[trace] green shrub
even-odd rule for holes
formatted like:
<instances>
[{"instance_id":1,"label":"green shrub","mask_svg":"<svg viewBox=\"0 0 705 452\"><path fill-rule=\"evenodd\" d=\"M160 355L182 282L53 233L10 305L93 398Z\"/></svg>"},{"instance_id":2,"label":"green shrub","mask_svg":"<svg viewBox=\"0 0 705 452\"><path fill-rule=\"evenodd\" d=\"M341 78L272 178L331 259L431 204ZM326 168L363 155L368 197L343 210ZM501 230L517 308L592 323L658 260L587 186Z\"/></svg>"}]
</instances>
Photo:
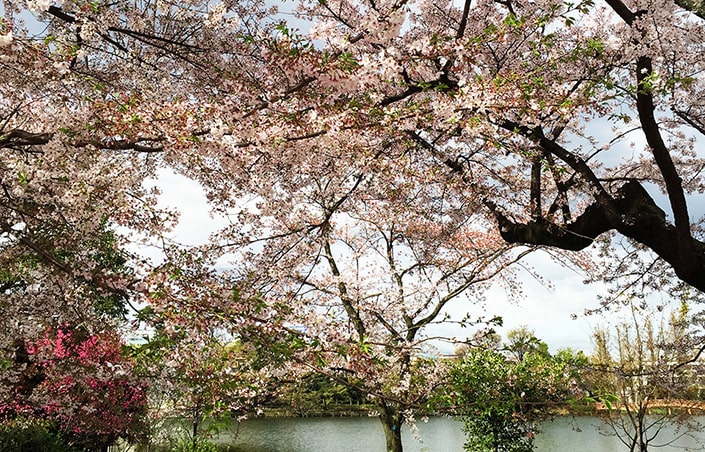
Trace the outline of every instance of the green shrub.
<instances>
[{"instance_id":1,"label":"green shrub","mask_svg":"<svg viewBox=\"0 0 705 452\"><path fill-rule=\"evenodd\" d=\"M27 452L78 452L78 450L64 443L60 435L52 431L51 424L43 421L15 419L17 420L7 421L0 423L0 451Z\"/></svg>"}]
</instances>

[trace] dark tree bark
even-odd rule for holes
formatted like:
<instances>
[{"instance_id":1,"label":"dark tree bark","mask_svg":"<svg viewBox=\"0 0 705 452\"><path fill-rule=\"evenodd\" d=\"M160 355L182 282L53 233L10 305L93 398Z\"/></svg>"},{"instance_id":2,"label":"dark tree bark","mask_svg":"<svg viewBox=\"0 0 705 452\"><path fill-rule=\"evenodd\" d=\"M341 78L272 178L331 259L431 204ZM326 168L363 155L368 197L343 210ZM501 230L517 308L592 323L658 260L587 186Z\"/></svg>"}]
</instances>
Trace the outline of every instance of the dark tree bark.
<instances>
[{"instance_id":1,"label":"dark tree bark","mask_svg":"<svg viewBox=\"0 0 705 452\"><path fill-rule=\"evenodd\" d=\"M380 407L382 410L379 417L382 424L385 435L386 445L386 452L403 452L401 429L403 422L403 415L394 407L390 403L383 402Z\"/></svg>"},{"instance_id":2,"label":"dark tree bark","mask_svg":"<svg viewBox=\"0 0 705 452\"><path fill-rule=\"evenodd\" d=\"M638 181L630 180L619 188L613 199L612 208L617 210L607 213L606 208L598 202L594 203L572 222L561 225L553 223L545 219L539 219L524 223L515 223L493 207L502 237L508 242L550 246L562 249L576 251L588 248L600 234L614 230L646 246L671 265L678 277L685 282L700 290L705 291L705 244L691 237L680 237L675 227L667 221L665 213L654 201Z\"/></svg>"}]
</instances>

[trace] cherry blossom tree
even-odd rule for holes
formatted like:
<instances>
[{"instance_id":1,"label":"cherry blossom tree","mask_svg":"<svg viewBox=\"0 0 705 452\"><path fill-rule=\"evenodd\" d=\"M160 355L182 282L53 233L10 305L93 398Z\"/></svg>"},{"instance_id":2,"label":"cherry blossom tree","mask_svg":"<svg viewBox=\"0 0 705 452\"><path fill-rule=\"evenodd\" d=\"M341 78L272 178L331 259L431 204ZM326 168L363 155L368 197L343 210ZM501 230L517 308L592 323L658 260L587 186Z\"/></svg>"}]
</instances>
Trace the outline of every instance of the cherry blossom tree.
<instances>
[{"instance_id":1,"label":"cherry blossom tree","mask_svg":"<svg viewBox=\"0 0 705 452\"><path fill-rule=\"evenodd\" d=\"M494 320L490 318L449 317L448 305L456 299L476 308L484 303L483 293L495 278L501 278L511 294L519 292L509 267L532 249L509 246L488 225L482 215L467 216L475 201L453 177L427 167L423 153L404 153L398 157L406 164L402 176L382 166L392 163L374 158L365 167L337 169L339 152L346 152L345 144L330 143L330 156L311 155L311 164L321 168L316 174L282 170L283 162L274 162L258 168L259 177L246 178L230 189L241 197L237 214L231 213L231 225L220 231L206 247L173 254L153 276L148 290L151 304L164 323L164 330L195 337L205 331L224 331L266 356L268 378L290 378L291 374L318 372L364 392L378 407L389 450L401 451L401 426L423 409L433 389L443 380L432 344L437 339L430 328L438 323L452 321L466 326ZM229 167L211 169L212 177L225 181ZM270 178L277 183L261 185Z\"/></svg>"},{"instance_id":2,"label":"cherry blossom tree","mask_svg":"<svg viewBox=\"0 0 705 452\"><path fill-rule=\"evenodd\" d=\"M270 360L286 359L290 372L318 372L364 392L378 408L389 450L402 451L401 427L423 411L428 398L443 379L433 342L441 339L431 331L434 324L453 322L466 326L492 322L492 318L451 317L447 309L453 300L477 307L484 302L483 292L497 276L502 278L510 292L517 290L509 266L531 250L509 246L490 230L481 215L468 217L473 201L454 180L441 173L435 177L424 166L425 160L410 153L399 157L407 163L402 177L383 168L360 175L358 168L349 169L341 177L292 173L284 183L299 187L296 192L274 188L257 196L257 203L246 210L216 237L216 242L202 253L214 259L231 261L220 277L260 295L249 297L259 300L252 317L267 318L267 322L241 318L229 320L232 333L272 351ZM222 317L207 313L210 307L199 303L193 307L196 314L180 311L179 315L222 322ZM217 312L242 312L242 295L237 298L221 299ZM251 216L256 214L260 227L252 230ZM320 162L333 168L336 159ZM260 180L254 179L250 190L256 190ZM182 289L170 291L178 296Z\"/></svg>"},{"instance_id":3,"label":"cherry blossom tree","mask_svg":"<svg viewBox=\"0 0 705 452\"><path fill-rule=\"evenodd\" d=\"M454 174L482 201L482 208L508 242L540 244L566 250L580 250L615 231L669 264L679 279L702 290L703 247L697 220L689 214L689 194L699 194L701 165L694 139L700 133L699 72L702 27L700 6L687 2L648 4L607 1L517 3L488 1L473 3L328 1L300 3L294 13L312 26L303 33L279 18L267 19L264 5L223 3L202 11L191 4L181 6L183 15L196 22L200 10L203 27L191 34L189 58L172 48L185 81L199 80L192 99L208 88L207 103L189 110L191 140L200 142L197 158L184 153L175 166L213 188L210 196L222 210L239 202L238 180L259 176L261 166L283 164L283 168L317 174L332 143L346 143L348 149L337 155L341 168L361 167L373 160L395 160L407 149L423 150L436 169ZM216 163L227 171L227 177L213 177L210 167ZM125 35L114 25L103 33L109 37ZM668 200L660 205L653 197L661 189ZM59 19L67 13L55 9L49 12ZM152 47L156 38L145 38L142 43ZM281 190L295 189L276 179ZM261 190L270 190L273 180L262 184Z\"/></svg>"},{"instance_id":4,"label":"cherry blossom tree","mask_svg":"<svg viewBox=\"0 0 705 452\"><path fill-rule=\"evenodd\" d=\"M394 161L407 150L423 151L434 170L450 172L482 201L481 210L496 223L505 240L579 251L615 231L669 264L679 279L702 290L703 247L697 220L689 212L690 195L700 193L701 163L694 140L703 128L698 105L702 10L698 4L684 1L641 5L609 0L605 2L447 2L299 2L293 13L307 30L299 31L263 3L125 2L105 4L5 1L1 43L5 63L3 149L42 149L46 154L82 151L119 156L120 169L93 170L99 174L120 174L131 188L156 164L169 164L206 185L215 207L223 211L241 203L243 178L263 178L258 172L264 165L317 174L330 143L346 143L347 149L336 154L340 168L361 168L375 160ZM121 205L125 217L134 215L135 203L121 198L121 190L111 190L105 206ZM17 173L31 175L35 186L44 181L35 174L18 168ZM40 26L23 25L28 10ZM271 189L274 180L261 183L261 190ZM280 190L296 190L277 179ZM667 195L665 205L657 195L659 189Z\"/></svg>"},{"instance_id":5,"label":"cherry blossom tree","mask_svg":"<svg viewBox=\"0 0 705 452\"><path fill-rule=\"evenodd\" d=\"M700 133L698 58L702 49L700 11L687 4L608 1L523 3L465 1L462 5L421 3L411 7L404 2L327 2L301 9L318 21L310 36L324 40L329 63L323 76L301 67L301 76L288 86L305 84L306 94L296 94L298 105L308 92L325 93L324 79L338 101L338 114L351 119L351 130L359 130L359 124L386 124L397 144L406 140L428 150L428 155L475 189L506 241L547 245L568 250L584 249L605 232L615 231L645 247L670 264L680 279L702 290L703 248L697 221L689 215L687 194L701 192L699 175L702 165L693 138ZM660 207L645 188L660 188L667 196L666 207ZM318 127L319 133L341 135L346 127ZM293 133L289 128L283 139L298 139L312 135L312 131ZM631 150L624 138L645 142ZM317 117L339 117L313 107ZM614 132L607 136L605 123L614 124ZM305 55L322 55L318 49L304 51Z\"/></svg>"}]
</instances>

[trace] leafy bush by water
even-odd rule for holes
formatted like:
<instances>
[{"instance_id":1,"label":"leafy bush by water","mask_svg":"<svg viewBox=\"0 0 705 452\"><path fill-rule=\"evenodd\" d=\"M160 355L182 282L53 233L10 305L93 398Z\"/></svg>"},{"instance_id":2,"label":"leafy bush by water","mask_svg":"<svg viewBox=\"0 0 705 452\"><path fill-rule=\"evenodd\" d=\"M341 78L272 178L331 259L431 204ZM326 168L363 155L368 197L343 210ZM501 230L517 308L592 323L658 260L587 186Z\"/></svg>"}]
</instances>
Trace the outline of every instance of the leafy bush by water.
<instances>
[{"instance_id":1,"label":"leafy bush by water","mask_svg":"<svg viewBox=\"0 0 705 452\"><path fill-rule=\"evenodd\" d=\"M66 445L59 434L53 432L49 423L40 421L26 420L16 419L18 420L8 421L0 424L0 451L28 452L78 452L78 450L70 446Z\"/></svg>"}]
</instances>

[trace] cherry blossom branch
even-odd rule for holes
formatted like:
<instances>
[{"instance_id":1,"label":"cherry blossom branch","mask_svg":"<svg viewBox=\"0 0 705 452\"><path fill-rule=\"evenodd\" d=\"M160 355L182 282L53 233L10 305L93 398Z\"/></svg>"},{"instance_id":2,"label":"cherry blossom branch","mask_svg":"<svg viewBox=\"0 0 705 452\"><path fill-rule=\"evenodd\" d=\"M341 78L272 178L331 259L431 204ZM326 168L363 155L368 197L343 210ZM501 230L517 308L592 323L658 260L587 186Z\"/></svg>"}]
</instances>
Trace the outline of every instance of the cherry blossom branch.
<instances>
[{"instance_id":1,"label":"cherry blossom branch","mask_svg":"<svg viewBox=\"0 0 705 452\"><path fill-rule=\"evenodd\" d=\"M163 145L150 145L145 143L158 143L165 140L156 136L151 138L143 138L132 141L112 138L101 140L79 140L69 143L71 146L78 147L92 146L99 149L114 150L133 150L142 153L157 153L163 151ZM20 129L13 129L3 135L0 135L0 148L11 148L15 149L21 147L47 145L55 135L48 132L33 133Z\"/></svg>"},{"instance_id":2,"label":"cherry blossom branch","mask_svg":"<svg viewBox=\"0 0 705 452\"><path fill-rule=\"evenodd\" d=\"M701 134L705 135L705 126L699 121L694 120L687 112L674 108L670 109L679 117L696 130Z\"/></svg>"},{"instance_id":3,"label":"cherry blossom branch","mask_svg":"<svg viewBox=\"0 0 705 452\"><path fill-rule=\"evenodd\" d=\"M505 256L508 250L502 249L495 251L488 258L483 259L479 269L476 269L471 276L466 279L466 281L450 291L438 301L433 310L426 316L416 321L413 325L413 329L417 331L435 320L447 303L456 298L471 286L480 284L491 280L501 272L506 270L511 265L521 261L525 256L536 250L535 248L529 248L516 256L509 261L498 266L492 271L480 277L478 275L496 261Z\"/></svg>"},{"instance_id":4,"label":"cherry blossom branch","mask_svg":"<svg viewBox=\"0 0 705 452\"><path fill-rule=\"evenodd\" d=\"M663 140L654 114L655 108L650 80L653 75L652 63L649 57L642 56L637 59L636 71L637 83L637 109L642 128L655 160L663 177L674 217L677 240L676 246L681 254L681 258L684 263L682 272L687 268L691 268L693 272L697 272L694 256L692 252L693 243L687 202L682 184L682 180L671 157L669 150Z\"/></svg>"},{"instance_id":5,"label":"cherry blossom branch","mask_svg":"<svg viewBox=\"0 0 705 452\"><path fill-rule=\"evenodd\" d=\"M471 8L472 0L465 0L462 14L461 18L456 35L456 39L462 38L465 34L466 29L468 20L469 13Z\"/></svg>"},{"instance_id":6,"label":"cherry blossom branch","mask_svg":"<svg viewBox=\"0 0 705 452\"><path fill-rule=\"evenodd\" d=\"M48 133L34 133L19 129L13 129L4 135L0 135L0 148L15 148L23 146L31 146L47 144L52 138L52 134Z\"/></svg>"},{"instance_id":7,"label":"cherry blossom branch","mask_svg":"<svg viewBox=\"0 0 705 452\"><path fill-rule=\"evenodd\" d=\"M200 52L205 51L205 49L196 45L189 44L185 42L133 30L112 26L110 26L106 29L111 32L127 35L139 40L144 43L163 50L170 50L154 42L155 40L164 44L170 44ZM59 7L52 5L48 8L47 12L59 19L72 24L76 23L77 19L72 15L64 11ZM100 36L111 44L123 51L128 53L128 49L121 44L117 42L104 33L99 33ZM179 54L174 55L181 57Z\"/></svg>"},{"instance_id":8,"label":"cherry blossom branch","mask_svg":"<svg viewBox=\"0 0 705 452\"><path fill-rule=\"evenodd\" d=\"M354 305L354 301L349 296L346 284L341 279L337 285L341 301L348 316L351 320L360 338L364 338L366 335L366 328L358 310ZM328 262L332 275L340 279L341 274L332 252L330 243L326 238L324 245L325 256Z\"/></svg>"},{"instance_id":9,"label":"cherry blossom branch","mask_svg":"<svg viewBox=\"0 0 705 452\"><path fill-rule=\"evenodd\" d=\"M628 8L627 5L620 0L605 0L608 5L629 25L632 25L635 20L637 15Z\"/></svg>"},{"instance_id":10,"label":"cherry blossom branch","mask_svg":"<svg viewBox=\"0 0 705 452\"><path fill-rule=\"evenodd\" d=\"M73 142L72 145L78 147L92 146L99 149L116 150L133 150L140 153L158 153L163 152L164 149L162 145L149 145L144 143L158 143L165 140L162 138L153 137L155 138L144 138L132 141L128 140L117 139L111 138L103 140L81 140Z\"/></svg>"}]
</instances>

